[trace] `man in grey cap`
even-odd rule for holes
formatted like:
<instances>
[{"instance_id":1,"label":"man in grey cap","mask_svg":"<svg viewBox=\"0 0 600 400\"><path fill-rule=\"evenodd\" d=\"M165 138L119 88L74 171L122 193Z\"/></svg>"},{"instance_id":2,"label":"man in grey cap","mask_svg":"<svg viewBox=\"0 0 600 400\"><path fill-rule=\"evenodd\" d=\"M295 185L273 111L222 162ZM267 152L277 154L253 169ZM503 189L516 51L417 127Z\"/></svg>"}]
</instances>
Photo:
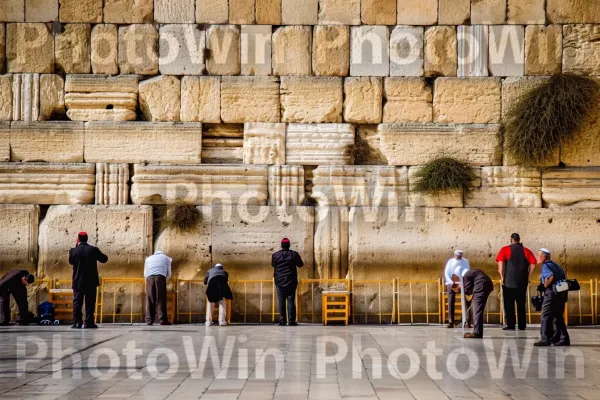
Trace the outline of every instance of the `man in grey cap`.
<instances>
[{"instance_id":1,"label":"man in grey cap","mask_svg":"<svg viewBox=\"0 0 600 400\"><path fill-rule=\"evenodd\" d=\"M207 287L206 295L207 297L207 302L206 319L205 326L211 326L212 322L213 303L219 303L219 326L227 326L226 312L227 314L227 300L232 300L233 296L230 288L228 284L228 273L224 269L222 264L216 264L213 268L208 271L205 276L204 283Z\"/></svg>"},{"instance_id":2,"label":"man in grey cap","mask_svg":"<svg viewBox=\"0 0 600 400\"><path fill-rule=\"evenodd\" d=\"M444 277L447 291L448 305L448 323L447 328L454 328L455 324L454 322L455 314L455 306L456 294L460 292L460 286L452 280L453 272L458 268L466 270L470 269L469 261L463 257L464 253L463 250L457 250L454 251L454 257L448 260L445 268ZM470 327L471 321L471 313L468 313L467 318L467 327ZM467 303L467 309L469 309L469 303Z\"/></svg>"}]
</instances>

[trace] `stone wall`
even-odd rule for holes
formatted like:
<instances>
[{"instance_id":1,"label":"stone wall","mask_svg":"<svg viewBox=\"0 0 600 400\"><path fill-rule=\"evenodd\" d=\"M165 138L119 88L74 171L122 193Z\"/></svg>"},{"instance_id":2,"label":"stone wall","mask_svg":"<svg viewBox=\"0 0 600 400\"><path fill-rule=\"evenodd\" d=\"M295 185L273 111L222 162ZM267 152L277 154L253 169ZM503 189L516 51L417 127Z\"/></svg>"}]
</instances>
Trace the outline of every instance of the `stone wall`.
<instances>
[{"instance_id":1,"label":"stone wall","mask_svg":"<svg viewBox=\"0 0 600 400\"><path fill-rule=\"evenodd\" d=\"M600 77L600 8L595 0L139 0L3 0L0 9L0 216L4 227L0 240L0 271L23 266L46 278L69 278L67 255L78 231L84 230L111 258L100 274L109 277L141 277L144 258L159 248L174 258L174 278L199 279L216 261L224 264L234 279L270 279L270 255L286 235L305 260L304 278L401 279L436 279L456 246L464 249L473 266L495 274L494 256L516 230L530 248L549 247L571 275L583 279L600 278L595 266L600 240L600 103L572 141L564 143L544 170L518 167L504 150L501 125L506 111L526 92L557 72ZM414 191L418 169L438 154L453 155L472 164L476 178L472 194L456 191L432 197ZM200 209L203 221L189 233L163 227L158 218L165 207L184 200Z\"/></svg>"}]
</instances>

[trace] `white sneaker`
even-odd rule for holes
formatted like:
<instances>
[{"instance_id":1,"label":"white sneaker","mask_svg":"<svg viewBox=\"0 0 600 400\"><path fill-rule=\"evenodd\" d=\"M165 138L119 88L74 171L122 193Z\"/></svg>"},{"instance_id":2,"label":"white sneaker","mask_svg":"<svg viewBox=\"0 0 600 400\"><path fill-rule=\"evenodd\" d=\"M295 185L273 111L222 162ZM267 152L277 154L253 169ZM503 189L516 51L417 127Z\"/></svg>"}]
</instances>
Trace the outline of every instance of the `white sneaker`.
<instances>
[{"instance_id":1,"label":"white sneaker","mask_svg":"<svg viewBox=\"0 0 600 400\"><path fill-rule=\"evenodd\" d=\"M206 321L205 324L206 327L210 327L212 324L212 322Z\"/></svg>"},{"instance_id":2,"label":"white sneaker","mask_svg":"<svg viewBox=\"0 0 600 400\"><path fill-rule=\"evenodd\" d=\"M221 321L220 326L226 326L229 324L226 322L222 322Z\"/></svg>"}]
</instances>

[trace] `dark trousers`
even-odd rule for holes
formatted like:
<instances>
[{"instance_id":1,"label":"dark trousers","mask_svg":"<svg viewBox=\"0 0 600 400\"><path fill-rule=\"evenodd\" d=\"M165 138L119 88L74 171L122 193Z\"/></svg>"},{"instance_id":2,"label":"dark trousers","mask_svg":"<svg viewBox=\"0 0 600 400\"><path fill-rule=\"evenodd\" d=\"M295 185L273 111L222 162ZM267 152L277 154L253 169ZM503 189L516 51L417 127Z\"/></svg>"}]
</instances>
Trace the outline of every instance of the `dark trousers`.
<instances>
[{"instance_id":1,"label":"dark trousers","mask_svg":"<svg viewBox=\"0 0 600 400\"><path fill-rule=\"evenodd\" d=\"M276 286L278 299L278 303L280 316L280 322L290 322L288 323L296 322L296 310L295 297L297 285L296 284L285 287ZM287 302L287 315L286 312L286 300Z\"/></svg>"},{"instance_id":2,"label":"dark trousers","mask_svg":"<svg viewBox=\"0 0 600 400\"><path fill-rule=\"evenodd\" d=\"M474 328L473 333L479 335L483 335L484 319L484 313L486 306L487 301L489 296L492 291L490 290L486 290L482 291L474 292L472 302L473 306L473 310Z\"/></svg>"},{"instance_id":3,"label":"dark trousers","mask_svg":"<svg viewBox=\"0 0 600 400\"><path fill-rule=\"evenodd\" d=\"M10 299L11 291L6 291L1 293L0 294L0 324L6 324L10 323L11 319ZM17 304L21 324L27 324L29 321L29 316L28 303L26 294L22 293L12 293L14 299Z\"/></svg>"},{"instance_id":4,"label":"dark trousers","mask_svg":"<svg viewBox=\"0 0 600 400\"><path fill-rule=\"evenodd\" d=\"M146 280L146 323L153 323L155 319L157 309L158 311L158 315L160 322L168 322L167 307L167 294L166 277L161 275L151 275Z\"/></svg>"},{"instance_id":5,"label":"dark trousers","mask_svg":"<svg viewBox=\"0 0 600 400\"><path fill-rule=\"evenodd\" d=\"M95 287L86 287L73 290L74 294L73 309L73 322L80 325L83 321L83 317L82 310L85 303L85 323L89 325L94 325L94 317L96 302L96 292L97 288Z\"/></svg>"},{"instance_id":6,"label":"dark trousers","mask_svg":"<svg viewBox=\"0 0 600 400\"><path fill-rule=\"evenodd\" d=\"M526 315L527 287L521 288L509 288L503 285L503 300L506 326L510 329L515 329L517 321L515 314L515 302L516 304L516 313L518 316L518 328L522 330L526 329L527 313Z\"/></svg>"},{"instance_id":7,"label":"dark trousers","mask_svg":"<svg viewBox=\"0 0 600 400\"><path fill-rule=\"evenodd\" d=\"M541 337L542 341L548 341L557 342L562 341L570 343L570 339L564 319L564 312L568 297L568 292L556 293L550 288L547 288L544 295L541 313Z\"/></svg>"},{"instance_id":8,"label":"dark trousers","mask_svg":"<svg viewBox=\"0 0 600 400\"><path fill-rule=\"evenodd\" d=\"M452 289L453 284L447 284L448 309L448 322L453 323L455 319L455 306L456 294ZM472 303L467 301L466 304L467 314L466 319L467 317L467 323L472 324L472 309L468 310Z\"/></svg>"}]
</instances>

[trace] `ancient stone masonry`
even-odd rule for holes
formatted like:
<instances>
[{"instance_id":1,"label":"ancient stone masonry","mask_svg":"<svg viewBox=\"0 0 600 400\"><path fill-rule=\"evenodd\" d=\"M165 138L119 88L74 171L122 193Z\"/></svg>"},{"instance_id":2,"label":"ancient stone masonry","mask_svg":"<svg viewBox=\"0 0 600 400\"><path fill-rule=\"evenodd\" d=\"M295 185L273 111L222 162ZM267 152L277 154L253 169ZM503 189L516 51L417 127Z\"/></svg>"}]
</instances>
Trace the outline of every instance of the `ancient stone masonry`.
<instances>
[{"instance_id":1,"label":"ancient stone masonry","mask_svg":"<svg viewBox=\"0 0 600 400\"><path fill-rule=\"evenodd\" d=\"M100 163L96 163L96 170L95 204L124 205L128 204L129 196L129 164Z\"/></svg>"},{"instance_id":2,"label":"ancient stone masonry","mask_svg":"<svg viewBox=\"0 0 600 400\"><path fill-rule=\"evenodd\" d=\"M542 198L544 205L550 208L561 207L594 208L600 208L600 168L553 168L542 171Z\"/></svg>"},{"instance_id":3,"label":"ancient stone masonry","mask_svg":"<svg viewBox=\"0 0 600 400\"><path fill-rule=\"evenodd\" d=\"M269 205L280 206L297 206L302 204L305 198L305 172L302 166L274 165L269 167L268 185L269 201Z\"/></svg>"},{"instance_id":4,"label":"ancient stone masonry","mask_svg":"<svg viewBox=\"0 0 600 400\"><path fill-rule=\"evenodd\" d=\"M309 165L340 165L353 164L354 142L354 126L346 124L289 124L287 129L286 146L286 164Z\"/></svg>"}]
</instances>

